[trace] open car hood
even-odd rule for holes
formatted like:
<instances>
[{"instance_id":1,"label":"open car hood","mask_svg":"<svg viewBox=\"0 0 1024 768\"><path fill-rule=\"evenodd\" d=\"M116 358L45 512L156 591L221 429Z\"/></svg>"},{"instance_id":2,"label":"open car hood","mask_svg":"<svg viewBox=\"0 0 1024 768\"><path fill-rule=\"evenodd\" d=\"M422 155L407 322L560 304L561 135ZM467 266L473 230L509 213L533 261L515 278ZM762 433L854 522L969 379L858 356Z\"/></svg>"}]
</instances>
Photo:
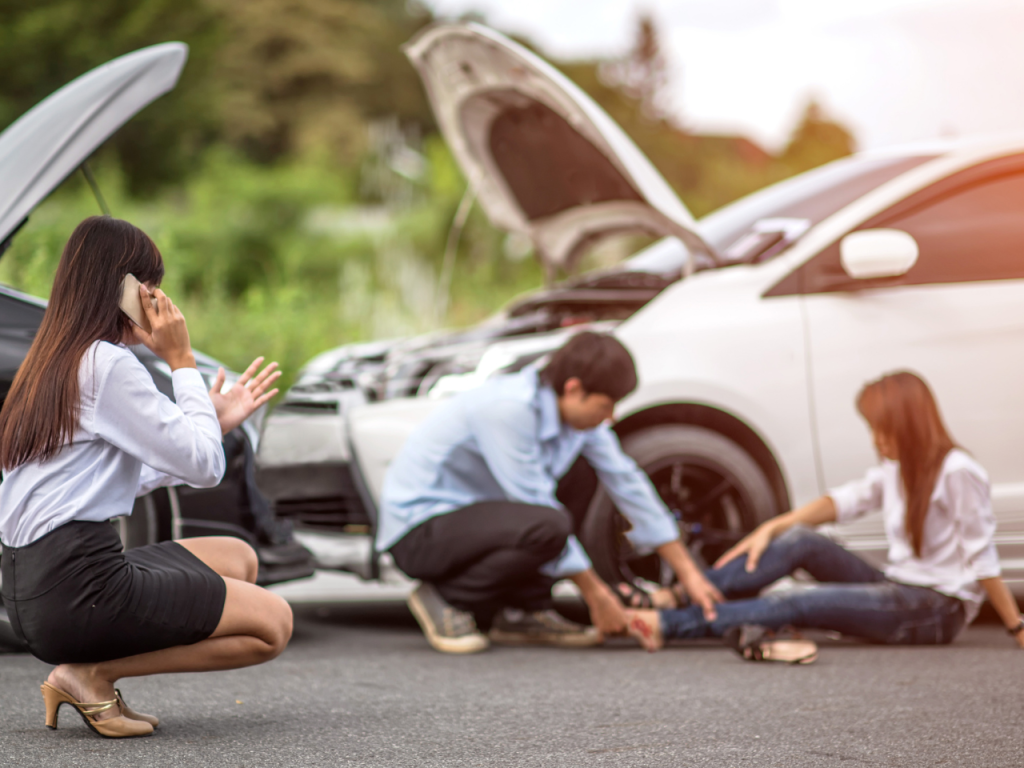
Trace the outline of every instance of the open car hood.
<instances>
[{"instance_id":1,"label":"open car hood","mask_svg":"<svg viewBox=\"0 0 1024 768\"><path fill-rule=\"evenodd\" d=\"M0 134L0 249L36 206L58 185L87 159L91 153L122 125L148 104L175 86L188 55L188 47L182 43L166 43L142 49L115 59L88 72L64 86L26 113Z\"/></svg>"},{"instance_id":2,"label":"open car hood","mask_svg":"<svg viewBox=\"0 0 1024 768\"><path fill-rule=\"evenodd\" d=\"M420 74L443 136L494 226L529 235L546 267L571 268L588 242L607 234L639 231L653 236L676 235L693 251L711 252L698 233L694 219L669 185L620 127L580 88L538 56L493 30L473 23L436 24L417 35L404 47L407 55Z\"/></svg>"}]
</instances>

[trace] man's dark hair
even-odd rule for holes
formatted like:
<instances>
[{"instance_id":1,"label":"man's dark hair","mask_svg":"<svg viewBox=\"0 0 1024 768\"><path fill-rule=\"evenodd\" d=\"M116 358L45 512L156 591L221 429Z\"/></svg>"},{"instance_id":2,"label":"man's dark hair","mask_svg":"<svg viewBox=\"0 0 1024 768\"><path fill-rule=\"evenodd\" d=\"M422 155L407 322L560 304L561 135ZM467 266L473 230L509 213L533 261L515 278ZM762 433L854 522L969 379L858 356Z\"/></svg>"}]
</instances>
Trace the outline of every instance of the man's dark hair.
<instances>
[{"instance_id":1,"label":"man's dark hair","mask_svg":"<svg viewBox=\"0 0 1024 768\"><path fill-rule=\"evenodd\" d=\"M554 354L539 375L541 380L552 387L558 395L563 395L565 383L570 378L578 378L587 394L603 394L618 402L635 389L638 382L634 360L628 350L616 339L610 335L591 332L583 332L574 336Z\"/></svg>"}]
</instances>

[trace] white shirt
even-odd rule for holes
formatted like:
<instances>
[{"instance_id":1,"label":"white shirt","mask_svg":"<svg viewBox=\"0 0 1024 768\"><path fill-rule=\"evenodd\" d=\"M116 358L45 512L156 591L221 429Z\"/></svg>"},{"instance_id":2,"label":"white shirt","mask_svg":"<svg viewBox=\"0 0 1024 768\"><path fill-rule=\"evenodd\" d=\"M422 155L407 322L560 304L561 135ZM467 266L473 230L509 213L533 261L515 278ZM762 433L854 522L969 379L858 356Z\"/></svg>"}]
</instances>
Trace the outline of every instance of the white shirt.
<instances>
[{"instance_id":1,"label":"white shirt","mask_svg":"<svg viewBox=\"0 0 1024 768\"><path fill-rule=\"evenodd\" d=\"M79 424L71 442L49 461L32 461L5 473L0 488L0 540L9 547L23 547L69 521L102 521L131 513L134 498L162 485L184 484L209 488L221 482L225 469L221 430L203 378L195 368L180 368L171 373L176 404L158 391L147 369L126 347L97 341L84 354L78 371L81 405Z\"/></svg>"},{"instance_id":2,"label":"white shirt","mask_svg":"<svg viewBox=\"0 0 1024 768\"><path fill-rule=\"evenodd\" d=\"M971 456L959 449L952 449L946 456L932 493L923 531L921 557L916 557L905 529L906 510L899 464L888 460L868 471L865 477L831 490L829 494L835 504L838 522L842 523L881 508L889 548L885 577L900 583L931 588L964 601L967 621L974 620L984 599L984 591L978 581L999 576L1001 571L994 539L996 524L990 501L990 488L987 473Z\"/></svg>"}]
</instances>

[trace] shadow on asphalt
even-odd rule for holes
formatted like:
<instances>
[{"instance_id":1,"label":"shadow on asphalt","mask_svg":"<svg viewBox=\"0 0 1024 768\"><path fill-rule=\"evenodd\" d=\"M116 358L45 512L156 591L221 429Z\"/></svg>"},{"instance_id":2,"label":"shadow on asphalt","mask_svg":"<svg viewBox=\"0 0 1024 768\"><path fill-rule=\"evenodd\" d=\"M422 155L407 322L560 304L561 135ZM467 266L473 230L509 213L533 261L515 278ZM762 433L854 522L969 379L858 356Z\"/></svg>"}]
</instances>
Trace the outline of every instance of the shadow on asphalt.
<instances>
[{"instance_id":1,"label":"shadow on asphalt","mask_svg":"<svg viewBox=\"0 0 1024 768\"><path fill-rule=\"evenodd\" d=\"M420 633L419 627L403 601L382 601L377 602L343 603L338 602L299 604L294 606L295 626L292 642L293 646L316 641L339 631L370 630L392 634ZM835 633L810 630L803 633L823 647L862 647L873 645L855 638L843 637ZM563 598L556 601L558 611L575 622L589 623L589 615L582 601L572 598ZM957 638L956 644L965 647L985 647L993 644L993 639L986 633L965 632ZM709 638L697 640L669 641L667 648L721 647L721 640ZM995 611L987 603L972 626L997 626L1001 623ZM625 637L607 638L605 650L636 650L635 640Z\"/></svg>"}]
</instances>

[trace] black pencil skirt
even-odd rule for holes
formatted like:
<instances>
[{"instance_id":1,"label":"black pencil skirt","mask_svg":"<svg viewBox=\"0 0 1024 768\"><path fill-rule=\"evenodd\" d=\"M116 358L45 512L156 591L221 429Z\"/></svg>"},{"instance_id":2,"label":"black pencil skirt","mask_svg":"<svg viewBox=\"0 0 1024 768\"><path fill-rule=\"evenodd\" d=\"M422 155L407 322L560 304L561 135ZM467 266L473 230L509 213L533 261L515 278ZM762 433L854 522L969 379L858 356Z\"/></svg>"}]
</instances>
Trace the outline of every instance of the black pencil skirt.
<instances>
[{"instance_id":1,"label":"black pencil skirt","mask_svg":"<svg viewBox=\"0 0 1024 768\"><path fill-rule=\"evenodd\" d=\"M116 529L108 522L72 522L63 525L20 549L3 546L0 562L2 598L15 632L21 636L35 656L48 663L96 663L197 642L209 637L221 619L227 589L223 579L198 558L176 542L165 542L124 551Z\"/></svg>"}]
</instances>

